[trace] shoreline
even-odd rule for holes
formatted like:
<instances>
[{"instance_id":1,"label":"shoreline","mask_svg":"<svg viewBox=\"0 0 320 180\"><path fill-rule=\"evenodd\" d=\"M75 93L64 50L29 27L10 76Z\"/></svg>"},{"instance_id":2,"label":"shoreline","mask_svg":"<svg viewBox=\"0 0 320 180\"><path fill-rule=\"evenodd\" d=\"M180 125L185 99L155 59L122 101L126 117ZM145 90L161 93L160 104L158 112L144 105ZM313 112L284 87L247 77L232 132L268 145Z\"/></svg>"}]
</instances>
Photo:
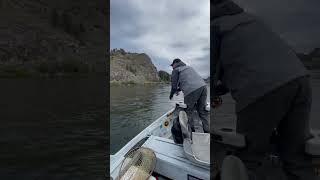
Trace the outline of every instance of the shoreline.
<instances>
[{"instance_id":1,"label":"shoreline","mask_svg":"<svg viewBox=\"0 0 320 180\"><path fill-rule=\"evenodd\" d=\"M135 85L148 85L163 84L170 84L170 82L163 81L155 82L148 82L150 81L142 82L126 81L110 81L110 85L126 86Z\"/></svg>"}]
</instances>

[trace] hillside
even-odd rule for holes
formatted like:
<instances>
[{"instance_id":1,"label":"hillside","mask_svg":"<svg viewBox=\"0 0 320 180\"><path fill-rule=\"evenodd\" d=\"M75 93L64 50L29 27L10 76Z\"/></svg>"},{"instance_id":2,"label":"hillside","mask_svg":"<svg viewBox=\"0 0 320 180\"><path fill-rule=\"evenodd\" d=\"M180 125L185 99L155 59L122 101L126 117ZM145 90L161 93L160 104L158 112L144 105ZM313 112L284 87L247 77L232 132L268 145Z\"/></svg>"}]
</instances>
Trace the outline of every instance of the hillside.
<instances>
[{"instance_id":1,"label":"hillside","mask_svg":"<svg viewBox=\"0 0 320 180\"><path fill-rule=\"evenodd\" d=\"M107 29L108 17L107 2L95 0L90 1L78 0L0 0L0 76L8 76L51 75L61 75L71 73L75 74L86 73L105 73L105 68L106 50L108 46L107 34L109 30Z\"/></svg>"},{"instance_id":2,"label":"hillside","mask_svg":"<svg viewBox=\"0 0 320 180\"><path fill-rule=\"evenodd\" d=\"M131 83L142 83L155 82L159 82L160 80L156 67L153 64L150 58L147 54L143 53L133 53L127 52L123 49L117 50L117 49L111 50L110 57L110 82Z\"/></svg>"}]
</instances>

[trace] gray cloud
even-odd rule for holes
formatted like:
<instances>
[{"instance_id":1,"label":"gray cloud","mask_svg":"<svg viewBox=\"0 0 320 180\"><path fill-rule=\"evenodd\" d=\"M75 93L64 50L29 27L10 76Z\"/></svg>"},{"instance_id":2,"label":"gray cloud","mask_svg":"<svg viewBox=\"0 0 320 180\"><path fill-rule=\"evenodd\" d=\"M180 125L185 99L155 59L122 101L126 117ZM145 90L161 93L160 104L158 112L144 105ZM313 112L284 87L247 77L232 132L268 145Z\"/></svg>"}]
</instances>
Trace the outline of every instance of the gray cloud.
<instances>
[{"instance_id":1,"label":"gray cloud","mask_svg":"<svg viewBox=\"0 0 320 180\"><path fill-rule=\"evenodd\" d=\"M194 67L201 75L205 77L209 75L210 31L210 9L209 0L199 0L178 1L164 0L160 1L140 0L111 0L111 48L122 48L136 52L144 52L150 55L157 68L162 70L171 71L169 64L175 58L180 58L188 64Z\"/></svg>"},{"instance_id":2,"label":"gray cloud","mask_svg":"<svg viewBox=\"0 0 320 180\"><path fill-rule=\"evenodd\" d=\"M259 17L266 22L269 26L291 45L295 50L299 51L310 52L313 48L320 47L320 38L319 34L320 30L320 13L319 9L320 5L320 0L310 0L306 1L302 0L267 0L233 0L237 3L247 11Z\"/></svg>"}]
</instances>

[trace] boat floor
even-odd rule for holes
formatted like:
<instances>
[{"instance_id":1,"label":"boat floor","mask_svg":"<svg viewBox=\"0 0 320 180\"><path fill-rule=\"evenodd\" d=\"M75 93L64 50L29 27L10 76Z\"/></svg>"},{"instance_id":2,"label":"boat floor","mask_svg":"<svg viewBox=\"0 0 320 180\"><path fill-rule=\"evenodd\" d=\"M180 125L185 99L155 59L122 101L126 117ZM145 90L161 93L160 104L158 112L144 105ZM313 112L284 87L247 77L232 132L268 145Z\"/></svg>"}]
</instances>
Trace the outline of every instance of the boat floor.
<instances>
[{"instance_id":1,"label":"boat floor","mask_svg":"<svg viewBox=\"0 0 320 180\"><path fill-rule=\"evenodd\" d=\"M156 136L150 136L146 142L141 147L146 147L151 149L155 152L157 159L155 173L159 174L169 179L186 179L191 178L206 179L210 179L210 167L201 166L192 162L186 158L182 145L176 144L170 139L165 138Z\"/></svg>"}]
</instances>

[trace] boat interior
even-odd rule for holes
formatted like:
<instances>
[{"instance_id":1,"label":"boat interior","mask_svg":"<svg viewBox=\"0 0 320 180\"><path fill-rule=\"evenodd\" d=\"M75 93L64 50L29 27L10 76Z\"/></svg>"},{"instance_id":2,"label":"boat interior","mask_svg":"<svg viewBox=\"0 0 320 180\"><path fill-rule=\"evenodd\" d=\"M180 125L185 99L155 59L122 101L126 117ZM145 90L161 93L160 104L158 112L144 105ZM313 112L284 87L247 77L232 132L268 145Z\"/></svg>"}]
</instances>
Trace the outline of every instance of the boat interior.
<instances>
[{"instance_id":1,"label":"boat interior","mask_svg":"<svg viewBox=\"0 0 320 180\"><path fill-rule=\"evenodd\" d=\"M191 146L185 146L185 142L182 144L175 143L172 137L171 129L173 125L173 121L176 116L179 116L179 108L185 108L184 103L177 103L176 107L159 118L136 136L115 154L110 156L110 173L111 179L123 179L119 177L119 173L122 163L130 151L140 148L146 148L151 149L154 153L156 158L155 161L155 166L149 179L155 179L162 180L174 179L203 180L210 179L210 164L202 163L199 159L195 158L192 159L192 155L188 154L192 149L190 151ZM210 146L210 139L220 145L215 148L213 159L215 163L211 165L211 177L216 175L219 168L216 164L221 164L229 149L230 150L245 147L245 138L240 134L238 134L232 129L225 128L215 129L215 133L209 136L208 146ZM320 130L311 130L313 137L306 142L305 149L306 153L314 157L316 165L320 169ZM209 153L206 151L205 155L207 155L210 161L210 149L207 149ZM196 124L194 125L201 129L201 124Z\"/></svg>"},{"instance_id":2,"label":"boat interior","mask_svg":"<svg viewBox=\"0 0 320 180\"><path fill-rule=\"evenodd\" d=\"M156 158L156 165L151 176L148 179L166 179L180 179L201 180L210 179L210 165L208 164L198 163L189 159L185 151L183 144L179 144L175 143L172 137L171 128L173 124L173 120L175 116L179 116L179 112L177 109L186 107L182 102L177 103L176 107L165 114L154 122L134 138L120 150L114 155L111 155L110 166L110 174L113 179L119 179L118 175L120 170L121 165L127 154L131 151L140 147L147 148L151 149L155 154ZM194 127L200 129L201 123L197 124L197 122ZM209 147L210 143L206 146ZM210 156L208 153L208 159ZM207 141L210 142L210 139Z\"/></svg>"}]
</instances>

